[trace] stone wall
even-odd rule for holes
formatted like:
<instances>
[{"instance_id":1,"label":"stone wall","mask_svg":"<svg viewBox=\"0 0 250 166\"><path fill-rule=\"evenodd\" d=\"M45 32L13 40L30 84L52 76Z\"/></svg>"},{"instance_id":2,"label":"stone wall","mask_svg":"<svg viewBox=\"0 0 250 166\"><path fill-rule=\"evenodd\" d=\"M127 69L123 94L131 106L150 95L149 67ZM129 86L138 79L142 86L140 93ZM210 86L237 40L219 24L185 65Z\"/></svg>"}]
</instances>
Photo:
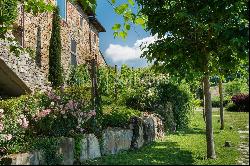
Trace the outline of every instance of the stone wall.
<instances>
[{"instance_id":1,"label":"stone wall","mask_svg":"<svg viewBox=\"0 0 250 166\"><path fill-rule=\"evenodd\" d=\"M59 154L62 154L62 160L61 165L72 165L76 163L81 163L87 160L97 158L103 156L103 155L116 154L122 151L141 147L145 144L152 142L158 139L161 139L164 135L161 118L154 114L145 114L141 117L132 117L131 122L130 129L114 128L109 128L103 131L102 138L98 139L94 134L85 134L80 140L79 144L75 146L75 142L73 138L62 138L58 148L59 150ZM4 164L21 165L36 165L47 164L41 152L36 151L34 152L28 153L14 154L6 156L1 159ZM77 148L80 149L80 156L74 156L74 147L80 145L81 146Z\"/></svg>"},{"instance_id":2,"label":"stone wall","mask_svg":"<svg viewBox=\"0 0 250 166\"><path fill-rule=\"evenodd\" d=\"M20 78L31 91L33 91L36 89L42 90L47 89L45 88L49 86L49 83L45 74L36 64L34 60L31 58L29 54L25 53L18 56L16 56L12 53L9 52L8 46L5 46L1 45L0 50L0 60L1 60Z\"/></svg>"},{"instance_id":3,"label":"stone wall","mask_svg":"<svg viewBox=\"0 0 250 166\"><path fill-rule=\"evenodd\" d=\"M76 51L77 56L76 58L78 64L86 63L86 61L95 57L96 54L97 60L99 64L104 62L100 54L99 47L99 33L95 27L89 22L88 17L83 11L79 5L73 5L71 2L67 1L67 6L66 19L61 19L61 31L62 53L62 65L64 69L65 73L67 73L70 66L71 60L71 39L75 40L77 44ZM18 18L16 22L16 27L24 28L24 47L29 48L34 51L37 60L43 70L48 74L48 65L49 45L52 27L52 13L42 13L35 16L29 13L22 14L22 7L20 6L19 14ZM81 27L80 22L81 17L84 19ZM56 5L54 0L49 0L52 4ZM22 27L22 20L24 20L24 27ZM96 36L96 42L94 42L94 36ZM91 47L90 44L90 33L91 35Z\"/></svg>"},{"instance_id":4,"label":"stone wall","mask_svg":"<svg viewBox=\"0 0 250 166\"><path fill-rule=\"evenodd\" d=\"M130 149L133 133L134 132L130 129L111 128L110 128L109 128L103 132L103 137L102 154L104 155L111 154L115 154L121 151Z\"/></svg>"}]
</instances>

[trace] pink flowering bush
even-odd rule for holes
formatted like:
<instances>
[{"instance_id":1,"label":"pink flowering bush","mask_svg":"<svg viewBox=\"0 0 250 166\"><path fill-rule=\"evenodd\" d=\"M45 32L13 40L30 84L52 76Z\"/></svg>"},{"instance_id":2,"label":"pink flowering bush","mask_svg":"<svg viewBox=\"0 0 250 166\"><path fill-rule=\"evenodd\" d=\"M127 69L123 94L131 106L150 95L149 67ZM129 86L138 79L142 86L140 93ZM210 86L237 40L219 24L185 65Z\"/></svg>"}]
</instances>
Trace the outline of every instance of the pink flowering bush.
<instances>
[{"instance_id":1,"label":"pink flowering bush","mask_svg":"<svg viewBox=\"0 0 250 166\"><path fill-rule=\"evenodd\" d=\"M44 107L31 118L30 123L30 129L33 133L33 134L41 136L41 135L50 136L67 136L74 133L78 133L87 132L86 128L86 122L96 115L96 111L91 109L90 100L87 95L81 95L87 92L84 88L79 90L79 88L77 89L68 88L68 89L61 88L57 91L53 90L45 92L44 101Z\"/></svg>"},{"instance_id":2,"label":"pink flowering bush","mask_svg":"<svg viewBox=\"0 0 250 166\"><path fill-rule=\"evenodd\" d=\"M92 121L96 114L95 110L93 110L90 103L91 89L87 87L71 87L69 88L63 88L56 90L48 90L44 92L38 92L31 95L24 95L20 97L6 100L0 100L0 151L3 151L7 153L14 153L26 151L29 145L29 141L37 137L54 136L68 136L72 134L91 132L90 130Z\"/></svg>"}]
</instances>

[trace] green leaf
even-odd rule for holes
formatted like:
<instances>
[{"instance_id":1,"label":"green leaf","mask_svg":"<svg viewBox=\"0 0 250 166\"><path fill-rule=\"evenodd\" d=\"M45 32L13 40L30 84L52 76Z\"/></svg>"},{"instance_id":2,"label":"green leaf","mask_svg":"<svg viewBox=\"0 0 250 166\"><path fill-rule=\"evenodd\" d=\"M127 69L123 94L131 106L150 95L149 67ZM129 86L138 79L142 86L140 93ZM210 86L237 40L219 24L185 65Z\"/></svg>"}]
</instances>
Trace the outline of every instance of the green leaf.
<instances>
[{"instance_id":1,"label":"green leaf","mask_svg":"<svg viewBox=\"0 0 250 166\"><path fill-rule=\"evenodd\" d=\"M124 40L126 38L127 34L127 32L123 31L122 30L119 34L119 36L123 38Z\"/></svg>"},{"instance_id":2,"label":"green leaf","mask_svg":"<svg viewBox=\"0 0 250 166\"><path fill-rule=\"evenodd\" d=\"M145 24L145 20L142 18L140 17L135 19L135 23L138 24L142 25Z\"/></svg>"},{"instance_id":3,"label":"green leaf","mask_svg":"<svg viewBox=\"0 0 250 166\"><path fill-rule=\"evenodd\" d=\"M115 24L112 28L112 30L116 31L120 30L121 25L119 24Z\"/></svg>"},{"instance_id":4,"label":"green leaf","mask_svg":"<svg viewBox=\"0 0 250 166\"><path fill-rule=\"evenodd\" d=\"M124 21L126 22L130 20L130 21L134 20L135 17L133 13L131 12L133 11L127 10L123 15Z\"/></svg>"},{"instance_id":5,"label":"green leaf","mask_svg":"<svg viewBox=\"0 0 250 166\"><path fill-rule=\"evenodd\" d=\"M128 24L124 24L124 27L126 31L130 30L130 25Z\"/></svg>"},{"instance_id":6,"label":"green leaf","mask_svg":"<svg viewBox=\"0 0 250 166\"><path fill-rule=\"evenodd\" d=\"M128 4L124 4L120 5L114 9L116 13L120 15L124 13L128 7Z\"/></svg>"},{"instance_id":7,"label":"green leaf","mask_svg":"<svg viewBox=\"0 0 250 166\"><path fill-rule=\"evenodd\" d=\"M110 1L114 4L116 1L117 0L114 0Z\"/></svg>"},{"instance_id":8,"label":"green leaf","mask_svg":"<svg viewBox=\"0 0 250 166\"><path fill-rule=\"evenodd\" d=\"M132 6L134 6L135 2L132 0L128 0L129 4Z\"/></svg>"},{"instance_id":9,"label":"green leaf","mask_svg":"<svg viewBox=\"0 0 250 166\"><path fill-rule=\"evenodd\" d=\"M118 36L118 32L114 32L113 34L114 38Z\"/></svg>"}]
</instances>

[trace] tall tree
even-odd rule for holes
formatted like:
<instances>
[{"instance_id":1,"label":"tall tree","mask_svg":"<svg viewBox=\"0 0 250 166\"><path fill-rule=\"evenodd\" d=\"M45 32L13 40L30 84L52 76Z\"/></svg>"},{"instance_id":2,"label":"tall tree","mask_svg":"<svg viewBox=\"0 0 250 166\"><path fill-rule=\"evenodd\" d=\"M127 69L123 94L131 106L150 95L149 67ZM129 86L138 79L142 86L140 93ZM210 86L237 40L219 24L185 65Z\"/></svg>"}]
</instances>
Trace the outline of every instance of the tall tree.
<instances>
[{"instance_id":1,"label":"tall tree","mask_svg":"<svg viewBox=\"0 0 250 166\"><path fill-rule=\"evenodd\" d=\"M146 30L150 31L153 35L158 34L160 39L154 43L150 44L147 49L144 51L142 56L145 57L160 69L185 79L186 77L203 80L204 86L205 103L206 125L207 155L208 158L216 158L213 136L212 119L212 109L209 78L214 72L216 65L212 64L215 60L219 63L221 68L230 65L230 61L239 61L247 58L248 50L248 13L247 0L211 0L207 1L201 0L195 0L191 1L185 0L137 0L138 4L140 4L142 8L139 12L147 16L147 25Z\"/></svg>"},{"instance_id":2,"label":"tall tree","mask_svg":"<svg viewBox=\"0 0 250 166\"><path fill-rule=\"evenodd\" d=\"M52 27L52 31L50 40L49 53L49 76L48 78L50 82L51 80L52 86L53 87L58 87L62 85L63 84L63 80L61 62L61 47L60 24L59 8L57 6L53 14Z\"/></svg>"},{"instance_id":3,"label":"tall tree","mask_svg":"<svg viewBox=\"0 0 250 166\"><path fill-rule=\"evenodd\" d=\"M220 129L223 130L224 128L224 111L223 106L224 108L223 103L223 91L222 84L222 80L220 77L219 82L219 88L220 102L220 125L221 123Z\"/></svg>"},{"instance_id":4,"label":"tall tree","mask_svg":"<svg viewBox=\"0 0 250 166\"><path fill-rule=\"evenodd\" d=\"M224 66L222 70L219 63L213 62L214 65L217 66L215 71L218 79L219 94L220 102L220 129L223 130L225 126L224 123L224 103L223 88L223 84L222 84L225 80L225 78L230 76L231 77L236 78L238 74L241 78L246 78L248 75L246 77L248 61L248 57L244 58L246 59L242 59L239 61L231 61L231 66Z\"/></svg>"}]
</instances>

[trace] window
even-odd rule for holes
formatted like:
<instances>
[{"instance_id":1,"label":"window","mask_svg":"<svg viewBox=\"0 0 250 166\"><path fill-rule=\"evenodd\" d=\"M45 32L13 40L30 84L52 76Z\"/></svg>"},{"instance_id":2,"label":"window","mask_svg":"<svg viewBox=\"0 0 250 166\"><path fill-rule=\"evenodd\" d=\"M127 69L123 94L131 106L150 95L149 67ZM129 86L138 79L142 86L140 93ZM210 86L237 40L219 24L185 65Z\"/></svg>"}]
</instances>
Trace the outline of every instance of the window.
<instances>
[{"instance_id":1,"label":"window","mask_svg":"<svg viewBox=\"0 0 250 166\"><path fill-rule=\"evenodd\" d=\"M75 65L73 66L77 65L76 52L76 41L72 39L71 40L71 65Z\"/></svg>"},{"instance_id":2,"label":"window","mask_svg":"<svg viewBox=\"0 0 250 166\"><path fill-rule=\"evenodd\" d=\"M62 18L66 20L66 10L67 12L66 6L66 2L67 4L66 0L56 0L56 5L58 6L60 11L59 12L59 13L61 17Z\"/></svg>"},{"instance_id":3,"label":"window","mask_svg":"<svg viewBox=\"0 0 250 166\"><path fill-rule=\"evenodd\" d=\"M83 25L83 18L84 17L80 16L80 25L81 29Z\"/></svg>"},{"instance_id":4,"label":"window","mask_svg":"<svg viewBox=\"0 0 250 166\"><path fill-rule=\"evenodd\" d=\"M39 25L37 29L37 33L36 48L36 56L35 61L38 66L41 67L41 50L42 46L41 35L41 28Z\"/></svg>"},{"instance_id":5,"label":"window","mask_svg":"<svg viewBox=\"0 0 250 166\"><path fill-rule=\"evenodd\" d=\"M94 35L94 43L96 43L97 38L95 33Z\"/></svg>"}]
</instances>

